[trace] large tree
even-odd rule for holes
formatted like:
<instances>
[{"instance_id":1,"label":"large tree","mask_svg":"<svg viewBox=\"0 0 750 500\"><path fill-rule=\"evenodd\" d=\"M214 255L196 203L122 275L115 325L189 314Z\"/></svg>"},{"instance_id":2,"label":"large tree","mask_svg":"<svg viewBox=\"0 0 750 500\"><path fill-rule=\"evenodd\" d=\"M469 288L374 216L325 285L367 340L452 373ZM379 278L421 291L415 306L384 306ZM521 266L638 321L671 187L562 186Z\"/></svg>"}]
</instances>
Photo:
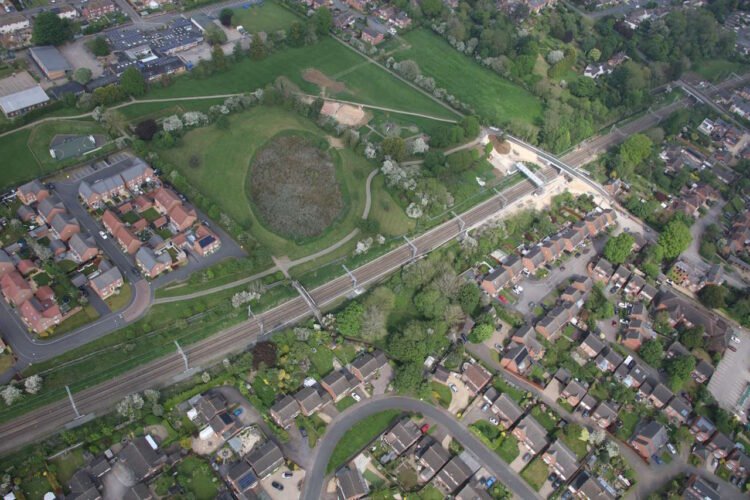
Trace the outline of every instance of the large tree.
<instances>
[{"instance_id":1,"label":"large tree","mask_svg":"<svg viewBox=\"0 0 750 500\"><path fill-rule=\"evenodd\" d=\"M40 13L34 20L32 40L37 45L60 45L71 39L73 34L70 21L66 19L61 19L54 13L50 11Z\"/></svg>"},{"instance_id":2,"label":"large tree","mask_svg":"<svg viewBox=\"0 0 750 500\"><path fill-rule=\"evenodd\" d=\"M663 344L657 339L653 339L644 343L639 350L639 356L648 364L656 368L661 366L664 353Z\"/></svg>"},{"instance_id":3,"label":"large tree","mask_svg":"<svg viewBox=\"0 0 750 500\"><path fill-rule=\"evenodd\" d=\"M717 309L725 307L726 303L727 289L720 285L705 285L698 293L700 301L706 306L710 308Z\"/></svg>"},{"instance_id":4,"label":"large tree","mask_svg":"<svg viewBox=\"0 0 750 500\"><path fill-rule=\"evenodd\" d=\"M607 260L614 264L621 264L625 262L632 253L632 246L635 241L634 237L626 232L624 232L616 236L609 238L604 248L604 255Z\"/></svg>"},{"instance_id":5,"label":"large tree","mask_svg":"<svg viewBox=\"0 0 750 500\"><path fill-rule=\"evenodd\" d=\"M333 20L331 12L328 8L322 7L315 11L315 13L312 19L315 27L316 34L320 36L327 35L331 28L333 24Z\"/></svg>"},{"instance_id":6,"label":"large tree","mask_svg":"<svg viewBox=\"0 0 750 500\"><path fill-rule=\"evenodd\" d=\"M676 219L669 222L664 228L659 237L658 243L663 249L664 258L670 260L677 258L682 252L688 248L692 239L689 227L680 220Z\"/></svg>"},{"instance_id":7,"label":"large tree","mask_svg":"<svg viewBox=\"0 0 750 500\"><path fill-rule=\"evenodd\" d=\"M120 86L125 93L131 96L137 97L145 95L146 90L146 84L143 75L134 67L130 67L123 72L120 82Z\"/></svg>"},{"instance_id":8,"label":"large tree","mask_svg":"<svg viewBox=\"0 0 750 500\"><path fill-rule=\"evenodd\" d=\"M689 379L696 363L695 358L691 355L686 355L673 358L667 361L665 368L668 375L670 387L674 391L679 391L687 380Z\"/></svg>"},{"instance_id":9,"label":"large tree","mask_svg":"<svg viewBox=\"0 0 750 500\"><path fill-rule=\"evenodd\" d=\"M634 169L649 157L651 153L653 145L650 139L645 134L634 134L627 139L620 147L618 154L616 158L615 170L620 178L627 178L633 173Z\"/></svg>"}]
</instances>

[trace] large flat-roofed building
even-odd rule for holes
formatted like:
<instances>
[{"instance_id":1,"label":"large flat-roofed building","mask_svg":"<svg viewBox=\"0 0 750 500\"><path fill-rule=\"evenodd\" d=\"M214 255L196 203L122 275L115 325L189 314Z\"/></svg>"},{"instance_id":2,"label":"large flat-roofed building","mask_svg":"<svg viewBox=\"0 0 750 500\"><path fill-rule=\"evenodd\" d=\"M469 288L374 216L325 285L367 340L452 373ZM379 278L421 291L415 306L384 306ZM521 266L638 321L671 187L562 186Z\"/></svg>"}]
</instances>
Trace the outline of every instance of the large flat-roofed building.
<instances>
[{"instance_id":1,"label":"large flat-roofed building","mask_svg":"<svg viewBox=\"0 0 750 500\"><path fill-rule=\"evenodd\" d=\"M0 97L0 107L7 118L10 118L21 115L31 110L47 105L50 99L41 86L35 85L34 87L7 95Z\"/></svg>"},{"instance_id":2,"label":"large flat-roofed building","mask_svg":"<svg viewBox=\"0 0 750 500\"><path fill-rule=\"evenodd\" d=\"M52 80L63 78L73 69L68 61L56 47L52 46L40 46L38 47L33 47L29 49L29 54L34 61L39 67L46 77Z\"/></svg>"}]
</instances>

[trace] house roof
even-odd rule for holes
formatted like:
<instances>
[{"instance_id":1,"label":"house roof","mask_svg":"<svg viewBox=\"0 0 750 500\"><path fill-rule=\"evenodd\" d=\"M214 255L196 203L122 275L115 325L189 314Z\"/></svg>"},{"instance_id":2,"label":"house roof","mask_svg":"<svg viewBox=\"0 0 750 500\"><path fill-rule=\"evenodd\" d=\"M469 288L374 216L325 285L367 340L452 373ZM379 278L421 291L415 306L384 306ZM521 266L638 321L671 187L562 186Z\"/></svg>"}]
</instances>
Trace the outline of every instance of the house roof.
<instances>
[{"instance_id":1,"label":"house roof","mask_svg":"<svg viewBox=\"0 0 750 500\"><path fill-rule=\"evenodd\" d=\"M604 349L605 345L598 337L597 335L590 331L586 336L581 343L582 346L586 347L590 350L594 351L595 355L597 355Z\"/></svg>"},{"instance_id":2,"label":"house roof","mask_svg":"<svg viewBox=\"0 0 750 500\"><path fill-rule=\"evenodd\" d=\"M718 431L712 438L710 442L711 447L729 452L734 448L735 442L731 439L725 434Z\"/></svg>"},{"instance_id":3,"label":"house roof","mask_svg":"<svg viewBox=\"0 0 750 500\"><path fill-rule=\"evenodd\" d=\"M66 213L59 213L54 216L50 222L50 226L59 233L63 231L68 225L78 225L78 220Z\"/></svg>"},{"instance_id":4,"label":"house roof","mask_svg":"<svg viewBox=\"0 0 750 500\"><path fill-rule=\"evenodd\" d=\"M692 423L692 427L694 427L700 431L708 434L713 433L716 429L715 425L707 418L702 416L698 416Z\"/></svg>"},{"instance_id":5,"label":"house roof","mask_svg":"<svg viewBox=\"0 0 750 500\"><path fill-rule=\"evenodd\" d=\"M676 396L668 403L667 408L668 408L679 415L686 420L688 419L692 411L691 405L683 398L679 396Z\"/></svg>"},{"instance_id":6,"label":"house roof","mask_svg":"<svg viewBox=\"0 0 750 500\"><path fill-rule=\"evenodd\" d=\"M709 363L704 360L699 360L694 370L698 373L708 378L712 376L714 372L714 367Z\"/></svg>"},{"instance_id":7,"label":"house roof","mask_svg":"<svg viewBox=\"0 0 750 500\"><path fill-rule=\"evenodd\" d=\"M718 483L705 479L700 476L696 476L694 480L692 477L689 483L689 488L686 489L683 498L686 500L721 500L721 496L719 492L719 487Z\"/></svg>"},{"instance_id":8,"label":"house roof","mask_svg":"<svg viewBox=\"0 0 750 500\"><path fill-rule=\"evenodd\" d=\"M441 443L434 440L423 449L419 458L423 465L431 470L431 475L433 475L447 463L451 456L450 452L443 447Z\"/></svg>"},{"instance_id":9,"label":"house roof","mask_svg":"<svg viewBox=\"0 0 750 500\"><path fill-rule=\"evenodd\" d=\"M611 263L609 263L605 258L600 258L595 267L595 271L597 271L608 276L611 276L613 272L613 267Z\"/></svg>"},{"instance_id":10,"label":"house roof","mask_svg":"<svg viewBox=\"0 0 750 500\"><path fill-rule=\"evenodd\" d=\"M294 396L302 410L308 413L313 411L323 403L323 399L317 389L312 387L306 387L295 393Z\"/></svg>"},{"instance_id":11,"label":"house roof","mask_svg":"<svg viewBox=\"0 0 750 500\"><path fill-rule=\"evenodd\" d=\"M545 452L545 455L548 455L553 458L563 474L566 478L570 478L575 472L579 466L577 458L574 452L560 440L558 439L550 445Z\"/></svg>"},{"instance_id":12,"label":"house roof","mask_svg":"<svg viewBox=\"0 0 750 500\"><path fill-rule=\"evenodd\" d=\"M41 86L37 85L34 87L11 94L0 97L0 109L7 115L41 104L48 102L50 100L48 96L44 91Z\"/></svg>"},{"instance_id":13,"label":"house roof","mask_svg":"<svg viewBox=\"0 0 750 500\"><path fill-rule=\"evenodd\" d=\"M596 408L592 413L592 417L598 419L613 420L616 418L618 411L615 403L608 401L602 401Z\"/></svg>"},{"instance_id":14,"label":"house roof","mask_svg":"<svg viewBox=\"0 0 750 500\"><path fill-rule=\"evenodd\" d=\"M467 481L472 476L473 472L461 458L455 455L438 473L437 477L451 492L455 491Z\"/></svg>"},{"instance_id":15,"label":"house roof","mask_svg":"<svg viewBox=\"0 0 750 500\"><path fill-rule=\"evenodd\" d=\"M464 363L463 368L463 376L468 387L474 392L478 392L490 381L492 377L491 373L478 363Z\"/></svg>"},{"instance_id":16,"label":"house roof","mask_svg":"<svg viewBox=\"0 0 750 500\"><path fill-rule=\"evenodd\" d=\"M122 275L118 267L113 267L108 270L102 273L97 276L91 281L95 288L102 290L111 285L122 279Z\"/></svg>"},{"instance_id":17,"label":"house roof","mask_svg":"<svg viewBox=\"0 0 750 500\"><path fill-rule=\"evenodd\" d=\"M153 467L154 467L165 457L158 451L153 449L145 437L140 437L128 443L118 454L118 459L128 467L133 473L136 481L140 481L147 477Z\"/></svg>"},{"instance_id":18,"label":"house roof","mask_svg":"<svg viewBox=\"0 0 750 500\"><path fill-rule=\"evenodd\" d=\"M493 402L493 411L503 416L503 417L511 422L515 422L522 416L524 412L516 402L505 393L503 393Z\"/></svg>"},{"instance_id":19,"label":"house roof","mask_svg":"<svg viewBox=\"0 0 750 500\"><path fill-rule=\"evenodd\" d=\"M249 464L245 461L241 461L234 464L229 470L227 474L227 478L236 485L240 492L243 492L250 489L257 483L257 479Z\"/></svg>"},{"instance_id":20,"label":"house roof","mask_svg":"<svg viewBox=\"0 0 750 500\"><path fill-rule=\"evenodd\" d=\"M663 447L668 441L668 436L666 428L659 422L652 420L640 428L636 433L634 440L648 443L647 446L651 453L654 453Z\"/></svg>"},{"instance_id":21,"label":"house roof","mask_svg":"<svg viewBox=\"0 0 750 500\"><path fill-rule=\"evenodd\" d=\"M569 381L569 382L563 390L563 394L574 397L581 398L586 394L587 390L581 383L574 379Z\"/></svg>"},{"instance_id":22,"label":"house roof","mask_svg":"<svg viewBox=\"0 0 750 500\"><path fill-rule=\"evenodd\" d=\"M369 493L369 488L362 475L356 467L345 467L336 472L336 477L339 490L342 498L346 499L351 498L358 498Z\"/></svg>"},{"instance_id":23,"label":"house roof","mask_svg":"<svg viewBox=\"0 0 750 500\"><path fill-rule=\"evenodd\" d=\"M271 473L283 463L284 459L281 449L272 441L268 440L260 446L256 446L252 452L247 456L247 460L251 465L258 476L262 478Z\"/></svg>"},{"instance_id":24,"label":"house roof","mask_svg":"<svg viewBox=\"0 0 750 500\"><path fill-rule=\"evenodd\" d=\"M527 415L517 424L516 428L524 432L525 434L527 443L531 444L531 448L536 452L539 452L547 443L547 432L532 415Z\"/></svg>"},{"instance_id":25,"label":"house roof","mask_svg":"<svg viewBox=\"0 0 750 500\"><path fill-rule=\"evenodd\" d=\"M552 334L558 331L569 319L568 310L561 306L557 306L548 313L548 314L537 323L537 326L541 326L547 329Z\"/></svg>"},{"instance_id":26,"label":"house roof","mask_svg":"<svg viewBox=\"0 0 750 500\"><path fill-rule=\"evenodd\" d=\"M365 353L357 357L352 363L352 367L357 369L361 373L364 378L367 378L374 374L387 364L387 359L382 351L375 351L374 355L369 353Z\"/></svg>"},{"instance_id":27,"label":"house roof","mask_svg":"<svg viewBox=\"0 0 750 500\"><path fill-rule=\"evenodd\" d=\"M356 384L354 381L354 377L348 372L344 372L344 370L335 370L323 378L322 382L326 384L333 392L337 396L342 394L352 389Z\"/></svg>"},{"instance_id":28,"label":"house roof","mask_svg":"<svg viewBox=\"0 0 750 500\"><path fill-rule=\"evenodd\" d=\"M497 267L487 275L484 279L486 281L491 281L498 289L508 283L511 279L510 273L506 269L502 267Z\"/></svg>"},{"instance_id":29,"label":"house roof","mask_svg":"<svg viewBox=\"0 0 750 500\"><path fill-rule=\"evenodd\" d=\"M488 492L485 486L475 480L472 480L465 485L455 496L455 500L493 500L493 497Z\"/></svg>"},{"instance_id":30,"label":"house roof","mask_svg":"<svg viewBox=\"0 0 750 500\"><path fill-rule=\"evenodd\" d=\"M299 406L296 400L292 397L288 395L285 395L280 399L271 407L271 411L275 412L279 417L282 422L286 422L294 418L299 412Z\"/></svg>"},{"instance_id":31,"label":"house roof","mask_svg":"<svg viewBox=\"0 0 750 500\"><path fill-rule=\"evenodd\" d=\"M647 312L646 308L643 303L638 302L634 304L630 312L630 316L643 316L647 314Z\"/></svg>"},{"instance_id":32,"label":"house roof","mask_svg":"<svg viewBox=\"0 0 750 500\"><path fill-rule=\"evenodd\" d=\"M169 253L164 252L159 255L156 255L153 250L147 247L140 247L136 253L136 259L146 270L151 271L160 265L168 265L172 262Z\"/></svg>"},{"instance_id":33,"label":"house roof","mask_svg":"<svg viewBox=\"0 0 750 500\"><path fill-rule=\"evenodd\" d=\"M29 49L30 54L46 73L61 71L67 72L73 69L69 62L67 60L57 48L53 46L36 46Z\"/></svg>"},{"instance_id":34,"label":"house roof","mask_svg":"<svg viewBox=\"0 0 750 500\"><path fill-rule=\"evenodd\" d=\"M650 396L654 398L663 403L666 403L669 399L673 397L673 392L663 384L661 382L655 386L653 391Z\"/></svg>"},{"instance_id":35,"label":"house roof","mask_svg":"<svg viewBox=\"0 0 750 500\"><path fill-rule=\"evenodd\" d=\"M401 454L415 442L421 435L421 431L415 422L408 418L404 418L397 423L391 430L384 434L383 439L397 454Z\"/></svg>"}]
</instances>

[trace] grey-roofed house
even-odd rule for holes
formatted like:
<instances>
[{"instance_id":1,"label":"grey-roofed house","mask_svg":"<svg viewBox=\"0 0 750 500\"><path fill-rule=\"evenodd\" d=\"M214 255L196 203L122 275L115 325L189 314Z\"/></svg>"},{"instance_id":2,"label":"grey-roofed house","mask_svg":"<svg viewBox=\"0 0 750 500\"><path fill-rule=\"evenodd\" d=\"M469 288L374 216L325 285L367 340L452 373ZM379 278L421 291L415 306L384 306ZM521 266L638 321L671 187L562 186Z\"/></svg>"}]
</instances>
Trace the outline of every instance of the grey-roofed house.
<instances>
[{"instance_id":1,"label":"grey-roofed house","mask_svg":"<svg viewBox=\"0 0 750 500\"><path fill-rule=\"evenodd\" d=\"M537 332L546 338L549 339L555 336L564 325L571 319L569 311L565 308L561 306L558 306L553 309L543 318L536 323L535 328Z\"/></svg>"},{"instance_id":2,"label":"grey-roofed house","mask_svg":"<svg viewBox=\"0 0 750 500\"><path fill-rule=\"evenodd\" d=\"M300 413L300 409L299 405L295 399L289 395L285 395L280 399L270 408L269 412L271 416L278 425L285 429L289 428L295 419Z\"/></svg>"},{"instance_id":3,"label":"grey-roofed house","mask_svg":"<svg viewBox=\"0 0 750 500\"><path fill-rule=\"evenodd\" d=\"M586 336L582 341L577 350L581 354L589 358L594 358L605 348L605 343L601 340L598 337L595 333L589 332Z\"/></svg>"},{"instance_id":4,"label":"grey-roofed house","mask_svg":"<svg viewBox=\"0 0 750 500\"><path fill-rule=\"evenodd\" d=\"M735 442L722 432L716 432L709 442L706 445L709 451L717 458L722 459L726 458L735 447Z\"/></svg>"},{"instance_id":5,"label":"grey-roofed house","mask_svg":"<svg viewBox=\"0 0 750 500\"><path fill-rule=\"evenodd\" d=\"M355 377L350 372L343 370L337 370L332 372L321 380L321 385L330 395L335 403L337 402L349 394L359 383Z\"/></svg>"},{"instance_id":6,"label":"grey-roofed house","mask_svg":"<svg viewBox=\"0 0 750 500\"><path fill-rule=\"evenodd\" d=\"M467 482L462 489L455 494L455 500L493 500L493 498L484 484L474 480Z\"/></svg>"},{"instance_id":7,"label":"grey-roofed house","mask_svg":"<svg viewBox=\"0 0 750 500\"><path fill-rule=\"evenodd\" d=\"M600 428L606 428L616 421L618 410L616 404L609 401L602 401L591 414L591 418L595 421Z\"/></svg>"},{"instance_id":8,"label":"grey-roofed house","mask_svg":"<svg viewBox=\"0 0 750 500\"><path fill-rule=\"evenodd\" d=\"M545 451L542 456L543 461L547 464L549 468L564 480L571 478L579 468L579 464L576 456L574 452L560 440L558 439L549 446Z\"/></svg>"},{"instance_id":9,"label":"grey-roofed house","mask_svg":"<svg viewBox=\"0 0 750 500\"><path fill-rule=\"evenodd\" d=\"M651 457L659 452L668 442L668 434L665 426L656 421L651 420L646 424L641 426L630 441L630 444L640 456L646 460L650 460Z\"/></svg>"},{"instance_id":10,"label":"grey-roofed house","mask_svg":"<svg viewBox=\"0 0 750 500\"><path fill-rule=\"evenodd\" d=\"M234 492L239 495L245 495L245 493L250 491L258 482L254 472L248 463L243 460L232 465L227 474L227 480Z\"/></svg>"},{"instance_id":11,"label":"grey-roofed house","mask_svg":"<svg viewBox=\"0 0 750 500\"><path fill-rule=\"evenodd\" d=\"M625 283L632 274L624 265L620 265L612 276L610 282L614 284L618 284L621 286L625 284Z\"/></svg>"},{"instance_id":12,"label":"grey-roofed house","mask_svg":"<svg viewBox=\"0 0 750 500\"><path fill-rule=\"evenodd\" d=\"M7 117L10 118L23 114L29 111L43 106L49 103L50 99L41 86L37 85L36 86L20 91L0 97L0 108Z\"/></svg>"},{"instance_id":13,"label":"grey-roofed house","mask_svg":"<svg viewBox=\"0 0 750 500\"><path fill-rule=\"evenodd\" d=\"M561 398L566 400L568 404L574 407L578 405L581 400L587 392L587 389L578 381L573 378L566 386L562 391L560 395Z\"/></svg>"},{"instance_id":14,"label":"grey-roofed house","mask_svg":"<svg viewBox=\"0 0 750 500\"><path fill-rule=\"evenodd\" d=\"M581 470L573 479L567 489L575 494L574 498L578 498L584 500L615 500L616 497L615 490L610 486L601 478L595 477L585 470Z\"/></svg>"},{"instance_id":15,"label":"grey-roofed house","mask_svg":"<svg viewBox=\"0 0 750 500\"><path fill-rule=\"evenodd\" d=\"M133 476L136 481L142 481L155 475L166 463L166 456L157 449L151 446L146 437L140 437L131 441L118 453L117 457L118 461L126 466L132 472Z\"/></svg>"},{"instance_id":16,"label":"grey-roofed house","mask_svg":"<svg viewBox=\"0 0 750 500\"><path fill-rule=\"evenodd\" d=\"M519 374L524 374L529 367L531 361L528 349L525 345L512 343L504 352L500 362L500 363L503 368Z\"/></svg>"},{"instance_id":17,"label":"grey-roofed house","mask_svg":"<svg viewBox=\"0 0 750 500\"><path fill-rule=\"evenodd\" d=\"M709 381L712 376L714 372L714 367L709 363L701 359L696 365L691 375L696 382L701 383L705 383Z\"/></svg>"},{"instance_id":18,"label":"grey-roofed house","mask_svg":"<svg viewBox=\"0 0 750 500\"><path fill-rule=\"evenodd\" d=\"M692 474L688 479L687 486L683 494L683 500L721 500L721 496L719 490L719 484L716 482L708 480L696 474Z\"/></svg>"},{"instance_id":19,"label":"grey-roofed house","mask_svg":"<svg viewBox=\"0 0 750 500\"><path fill-rule=\"evenodd\" d=\"M89 282L91 287L97 294L100 298L105 299L114 294L123 284L123 277L118 267L112 267L98 275Z\"/></svg>"},{"instance_id":20,"label":"grey-roofed house","mask_svg":"<svg viewBox=\"0 0 750 500\"><path fill-rule=\"evenodd\" d=\"M596 358L595 362L600 371L605 371L614 372L623 361L623 357L618 353L609 347L606 347Z\"/></svg>"},{"instance_id":21,"label":"grey-roofed house","mask_svg":"<svg viewBox=\"0 0 750 500\"><path fill-rule=\"evenodd\" d=\"M423 467L419 474L419 479L425 482L428 481L448 462L451 457L450 452L443 447L441 443L431 438L425 438L431 441L424 446L418 455L418 463Z\"/></svg>"},{"instance_id":22,"label":"grey-roofed house","mask_svg":"<svg viewBox=\"0 0 750 500\"><path fill-rule=\"evenodd\" d=\"M154 278L171 267L172 261L171 257L168 252L163 252L158 255L148 247L140 247L136 253L135 259L138 266L145 274L148 278Z\"/></svg>"},{"instance_id":23,"label":"grey-roofed house","mask_svg":"<svg viewBox=\"0 0 750 500\"><path fill-rule=\"evenodd\" d=\"M365 497L369 492L369 488L365 480L362 475L356 467L343 467L336 472L335 477L336 477L337 491L341 500L356 500Z\"/></svg>"},{"instance_id":24,"label":"grey-roofed house","mask_svg":"<svg viewBox=\"0 0 750 500\"><path fill-rule=\"evenodd\" d=\"M504 267L498 267L486 275L481 284L481 288L491 296L496 296L501 289L511 282L512 276Z\"/></svg>"},{"instance_id":25,"label":"grey-roofed house","mask_svg":"<svg viewBox=\"0 0 750 500\"><path fill-rule=\"evenodd\" d=\"M326 402L317 389L313 387L306 387L295 393L294 397L298 404L303 415L310 416L320 409Z\"/></svg>"},{"instance_id":26,"label":"grey-roofed house","mask_svg":"<svg viewBox=\"0 0 750 500\"><path fill-rule=\"evenodd\" d=\"M350 369L351 373L362 382L367 380L376 374L389 363L383 351L377 350L373 354L365 353L357 357L352 363Z\"/></svg>"},{"instance_id":27,"label":"grey-roofed house","mask_svg":"<svg viewBox=\"0 0 750 500\"><path fill-rule=\"evenodd\" d=\"M701 416L697 416L691 424L690 431L695 437L698 442L702 443L708 441L716 430L715 426L708 418Z\"/></svg>"},{"instance_id":28,"label":"grey-roofed house","mask_svg":"<svg viewBox=\"0 0 750 500\"><path fill-rule=\"evenodd\" d=\"M641 289L638 295L639 298L643 300L648 304L655 298L659 291L652 285L647 282Z\"/></svg>"},{"instance_id":29,"label":"grey-roofed house","mask_svg":"<svg viewBox=\"0 0 750 500\"><path fill-rule=\"evenodd\" d=\"M35 61L47 78L53 80L65 77L73 69L71 65L58 49L53 46L38 46L29 48L29 56Z\"/></svg>"},{"instance_id":30,"label":"grey-roofed house","mask_svg":"<svg viewBox=\"0 0 750 500\"><path fill-rule=\"evenodd\" d=\"M259 479L263 479L272 473L283 464L284 458L281 450L274 442L269 440L259 446L256 446L250 454L246 458L252 467Z\"/></svg>"},{"instance_id":31,"label":"grey-roofed house","mask_svg":"<svg viewBox=\"0 0 750 500\"><path fill-rule=\"evenodd\" d=\"M503 393L496 399L492 405L491 410L498 418L498 424L502 427L507 430L523 415L523 411L520 407L507 393Z\"/></svg>"},{"instance_id":32,"label":"grey-roofed house","mask_svg":"<svg viewBox=\"0 0 750 500\"><path fill-rule=\"evenodd\" d=\"M384 434L382 439L397 455L401 455L421 437L421 431L415 422L408 418L404 418L391 428L391 430Z\"/></svg>"},{"instance_id":33,"label":"grey-roofed house","mask_svg":"<svg viewBox=\"0 0 750 500\"><path fill-rule=\"evenodd\" d=\"M546 430L530 415L526 415L514 428L512 433L527 450L533 454L539 453L548 444L547 434Z\"/></svg>"},{"instance_id":34,"label":"grey-roofed house","mask_svg":"<svg viewBox=\"0 0 750 500\"><path fill-rule=\"evenodd\" d=\"M609 280L613 273L613 265L603 258L600 258L596 265L595 265L593 269L594 278L605 282L609 281Z\"/></svg>"},{"instance_id":35,"label":"grey-roofed house","mask_svg":"<svg viewBox=\"0 0 750 500\"><path fill-rule=\"evenodd\" d=\"M576 408L577 411L585 411L590 412L598 404L598 400L588 392L581 400Z\"/></svg>"},{"instance_id":36,"label":"grey-roofed house","mask_svg":"<svg viewBox=\"0 0 750 500\"><path fill-rule=\"evenodd\" d=\"M669 419L680 424L686 424L692 412L692 407L685 399L679 396L677 396L671 399L664 409L665 413Z\"/></svg>"},{"instance_id":37,"label":"grey-roofed house","mask_svg":"<svg viewBox=\"0 0 750 500\"><path fill-rule=\"evenodd\" d=\"M463 484L467 482L473 473L472 471L460 457L454 456L436 475L434 481L435 486L445 494L449 495L457 491Z\"/></svg>"},{"instance_id":38,"label":"grey-roofed house","mask_svg":"<svg viewBox=\"0 0 750 500\"><path fill-rule=\"evenodd\" d=\"M81 84L75 81L72 81L47 89L47 91L54 99L58 100L62 100L66 94L71 94L75 96L78 96L85 93L85 87Z\"/></svg>"},{"instance_id":39,"label":"grey-roofed house","mask_svg":"<svg viewBox=\"0 0 750 500\"><path fill-rule=\"evenodd\" d=\"M663 384L659 382L654 388L650 395L648 397L649 402L656 408L660 409L667 405L667 404L673 396L672 391Z\"/></svg>"},{"instance_id":40,"label":"grey-roofed house","mask_svg":"<svg viewBox=\"0 0 750 500\"><path fill-rule=\"evenodd\" d=\"M81 263L87 262L95 257L99 251L95 241L91 235L84 233L75 233L70 239L68 243L69 247L69 255L74 262Z\"/></svg>"}]
</instances>

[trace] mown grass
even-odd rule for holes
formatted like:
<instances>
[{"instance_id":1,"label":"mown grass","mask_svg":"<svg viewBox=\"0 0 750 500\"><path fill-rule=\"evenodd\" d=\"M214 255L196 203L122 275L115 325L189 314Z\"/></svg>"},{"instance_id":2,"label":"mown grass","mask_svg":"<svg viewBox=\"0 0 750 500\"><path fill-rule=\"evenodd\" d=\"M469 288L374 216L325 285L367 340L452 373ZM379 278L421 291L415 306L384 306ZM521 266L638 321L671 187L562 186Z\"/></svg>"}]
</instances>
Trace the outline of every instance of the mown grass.
<instances>
[{"instance_id":1,"label":"mown grass","mask_svg":"<svg viewBox=\"0 0 750 500\"><path fill-rule=\"evenodd\" d=\"M28 141L28 146L38 162L43 173L53 172L62 166L83 161L83 157L77 159L71 158L67 160L60 161L52 158L49 152L51 142L54 137L61 134L84 135L98 134L103 135L109 139L107 132L98 124L92 121L76 120L65 120L42 123L33 128Z\"/></svg>"},{"instance_id":2,"label":"mown grass","mask_svg":"<svg viewBox=\"0 0 750 500\"><path fill-rule=\"evenodd\" d=\"M313 45L299 48L289 48L274 53L260 61L246 59L235 64L227 71L202 79L188 75L178 78L172 86L165 88L155 88L149 94L149 98L187 97L231 93L248 92L272 83L280 76L285 76L306 92L318 94L320 90L318 86L302 79L302 72L308 68L318 69L330 77L347 70L351 70L339 79L347 86L347 90L334 95L339 98L406 111L423 113L443 118L456 119L457 115L426 96L411 88L376 65L369 63L357 53L328 37Z\"/></svg>"},{"instance_id":3,"label":"mown grass","mask_svg":"<svg viewBox=\"0 0 750 500\"><path fill-rule=\"evenodd\" d=\"M392 424L401 413L399 410L387 410L370 416L363 419L358 422L347 431L338 443L332 454L327 467L327 473L333 472L350 459L376 437Z\"/></svg>"},{"instance_id":4,"label":"mown grass","mask_svg":"<svg viewBox=\"0 0 750 500\"><path fill-rule=\"evenodd\" d=\"M260 5L254 5L248 8L238 8L232 9L233 13L232 22L232 26L241 26L250 33L256 33L262 31L268 33L286 29L295 21L301 21L294 13L272 1L267 1Z\"/></svg>"},{"instance_id":5,"label":"mown grass","mask_svg":"<svg viewBox=\"0 0 750 500\"><path fill-rule=\"evenodd\" d=\"M536 457L531 461L527 467L522 470L521 475L532 488L536 491L540 490L546 480L548 473L548 468L547 466L540 457Z\"/></svg>"},{"instance_id":6,"label":"mown grass","mask_svg":"<svg viewBox=\"0 0 750 500\"><path fill-rule=\"evenodd\" d=\"M411 59L417 62L423 74L434 78L438 87L442 87L462 101L473 107L477 113L499 124L515 119L527 123L534 124L541 117L542 109L541 101L524 89L506 80L457 51L441 38L424 28L414 30L403 36L409 47L397 51L394 55L398 60Z\"/></svg>"}]
</instances>

